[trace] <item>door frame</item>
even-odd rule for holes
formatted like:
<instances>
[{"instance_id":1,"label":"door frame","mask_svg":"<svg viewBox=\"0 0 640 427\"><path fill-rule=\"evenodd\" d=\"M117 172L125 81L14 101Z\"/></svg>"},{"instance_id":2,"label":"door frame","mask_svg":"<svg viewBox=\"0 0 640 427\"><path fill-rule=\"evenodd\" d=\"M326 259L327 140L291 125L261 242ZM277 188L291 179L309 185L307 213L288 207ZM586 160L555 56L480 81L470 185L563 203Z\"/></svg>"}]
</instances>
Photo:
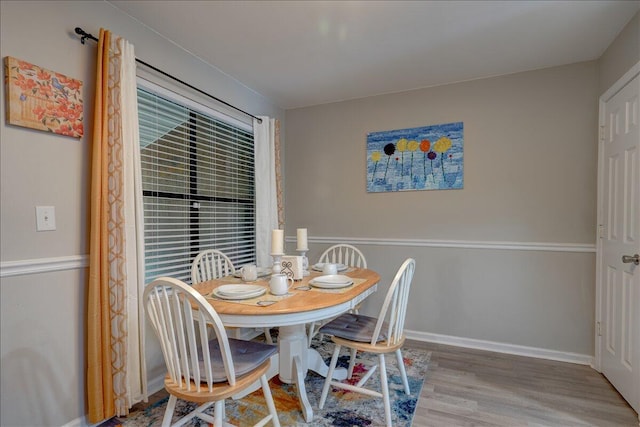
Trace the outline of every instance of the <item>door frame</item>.
<instances>
[{"instance_id":1,"label":"door frame","mask_svg":"<svg viewBox=\"0 0 640 427\"><path fill-rule=\"evenodd\" d=\"M640 73L640 61L633 66L602 95L599 99L598 147L597 180L597 216L596 239L596 296L595 319L596 323L594 328L595 338L595 354L594 367L598 372L602 372L601 364L602 360L601 347L602 349L602 337L600 333L600 326L602 323L602 307L603 297L602 293L603 289L602 280L602 244L601 233L604 226L603 209L604 211L603 200L604 162L604 129L606 124L605 109L606 103L612 98L635 77Z\"/></svg>"}]
</instances>

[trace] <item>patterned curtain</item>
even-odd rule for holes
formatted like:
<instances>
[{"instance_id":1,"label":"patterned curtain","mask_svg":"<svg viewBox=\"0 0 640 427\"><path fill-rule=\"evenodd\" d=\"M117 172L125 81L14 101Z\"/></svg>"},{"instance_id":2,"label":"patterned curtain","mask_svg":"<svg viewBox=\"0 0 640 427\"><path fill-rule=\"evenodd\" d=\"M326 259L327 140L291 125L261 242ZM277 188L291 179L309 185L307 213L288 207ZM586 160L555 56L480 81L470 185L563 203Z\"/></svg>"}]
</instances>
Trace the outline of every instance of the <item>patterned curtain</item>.
<instances>
[{"instance_id":1,"label":"patterned curtain","mask_svg":"<svg viewBox=\"0 0 640 427\"><path fill-rule=\"evenodd\" d=\"M144 263L142 197L137 111L135 59L133 45L101 28L98 47L94 124L92 147L90 241L90 260L87 311L87 380L88 420L93 423L119 415L126 415L133 404L146 398L146 370L142 348L144 324L141 296L144 284Z\"/></svg>"},{"instance_id":2,"label":"patterned curtain","mask_svg":"<svg viewBox=\"0 0 640 427\"><path fill-rule=\"evenodd\" d=\"M274 141L275 149L275 166L277 207L278 227L284 230L284 217L283 194L281 172L281 155L280 132L280 121L276 119L275 122L275 137Z\"/></svg>"},{"instance_id":3,"label":"patterned curtain","mask_svg":"<svg viewBox=\"0 0 640 427\"><path fill-rule=\"evenodd\" d=\"M271 230L278 228L284 228L284 220L282 206L282 200L280 153L280 138L279 121L262 115L262 123L255 119L253 120L255 155L255 183L256 205L256 241L257 265L267 267L273 263L270 255L271 241Z\"/></svg>"}]
</instances>

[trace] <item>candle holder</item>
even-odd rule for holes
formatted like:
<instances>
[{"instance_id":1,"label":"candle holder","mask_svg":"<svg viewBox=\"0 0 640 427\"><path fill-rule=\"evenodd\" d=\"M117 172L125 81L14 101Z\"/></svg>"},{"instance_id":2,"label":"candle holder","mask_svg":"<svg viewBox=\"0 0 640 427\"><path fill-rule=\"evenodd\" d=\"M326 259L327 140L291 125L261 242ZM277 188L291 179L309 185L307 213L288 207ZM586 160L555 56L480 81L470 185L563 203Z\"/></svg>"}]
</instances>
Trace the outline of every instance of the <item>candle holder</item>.
<instances>
[{"instance_id":1,"label":"candle holder","mask_svg":"<svg viewBox=\"0 0 640 427\"><path fill-rule=\"evenodd\" d=\"M273 258L273 262L272 273L275 274L281 273L282 269L281 260L284 253L272 253L271 255Z\"/></svg>"},{"instance_id":2,"label":"candle holder","mask_svg":"<svg viewBox=\"0 0 640 427\"><path fill-rule=\"evenodd\" d=\"M303 276L305 276L305 277L310 275L308 257L307 259L306 252L308 251L308 247L307 249L295 249L299 252L302 259Z\"/></svg>"}]
</instances>

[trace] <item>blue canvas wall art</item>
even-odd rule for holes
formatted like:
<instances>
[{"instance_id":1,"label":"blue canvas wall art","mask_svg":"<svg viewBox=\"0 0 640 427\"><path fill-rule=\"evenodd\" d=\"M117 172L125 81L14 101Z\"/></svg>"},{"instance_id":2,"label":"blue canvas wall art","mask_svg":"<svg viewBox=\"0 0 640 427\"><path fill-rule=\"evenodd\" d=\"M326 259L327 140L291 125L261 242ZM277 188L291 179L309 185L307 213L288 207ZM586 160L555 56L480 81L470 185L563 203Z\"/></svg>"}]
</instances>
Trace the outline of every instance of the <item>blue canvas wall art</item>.
<instances>
[{"instance_id":1,"label":"blue canvas wall art","mask_svg":"<svg viewBox=\"0 0 640 427\"><path fill-rule=\"evenodd\" d=\"M414 128L368 133L367 138L367 192L393 192L397 191L463 189L463 122L455 122Z\"/></svg>"}]
</instances>

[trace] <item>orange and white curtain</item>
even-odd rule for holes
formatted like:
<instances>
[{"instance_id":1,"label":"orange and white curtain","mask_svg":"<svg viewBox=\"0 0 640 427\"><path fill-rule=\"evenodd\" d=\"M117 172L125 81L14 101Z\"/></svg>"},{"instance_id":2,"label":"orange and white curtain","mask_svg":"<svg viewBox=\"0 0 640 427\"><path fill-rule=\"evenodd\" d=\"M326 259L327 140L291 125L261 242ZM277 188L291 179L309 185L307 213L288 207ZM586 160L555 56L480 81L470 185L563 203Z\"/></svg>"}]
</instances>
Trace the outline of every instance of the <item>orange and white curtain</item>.
<instances>
[{"instance_id":1,"label":"orange and white curtain","mask_svg":"<svg viewBox=\"0 0 640 427\"><path fill-rule=\"evenodd\" d=\"M98 48L91 178L90 258L87 315L87 346L86 351L88 412L88 420L93 423L119 415L126 415L133 404L146 399L146 370L143 350L144 334L144 319L141 299L144 283L144 235L141 179L134 47L125 40L101 28Z\"/></svg>"},{"instance_id":2,"label":"orange and white curtain","mask_svg":"<svg viewBox=\"0 0 640 427\"><path fill-rule=\"evenodd\" d=\"M253 120L254 138L255 175L256 215L256 241L257 265L266 267L272 265L273 261L270 256L271 239L271 230L279 228L284 229L284 214L281 183L280 138L280 132L279 121L265 116L260 116L261 122L256 119Z\"/></svg>"}]
</instances>

